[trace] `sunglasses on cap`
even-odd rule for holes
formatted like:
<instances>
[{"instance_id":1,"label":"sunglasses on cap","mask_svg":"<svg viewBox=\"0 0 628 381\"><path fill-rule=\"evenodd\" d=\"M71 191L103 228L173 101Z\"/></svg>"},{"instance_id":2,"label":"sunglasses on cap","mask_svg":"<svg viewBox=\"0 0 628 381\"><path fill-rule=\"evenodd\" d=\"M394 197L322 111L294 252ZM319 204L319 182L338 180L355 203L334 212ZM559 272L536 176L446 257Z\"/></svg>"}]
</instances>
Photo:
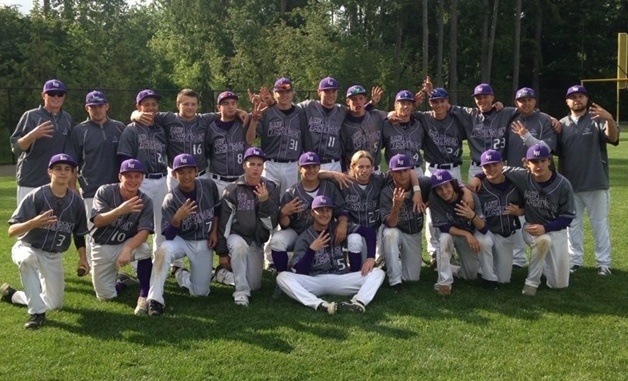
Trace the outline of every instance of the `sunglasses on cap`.
<instances>
[{"instance_id":1,"label":"sunglasses on cap","mask_svg":"<svg viewBox=\"0 0 628 381\"><path fill-rule=\"evenodd\" d=\"M64 91L50 91L46 92L47 95L53 97L62 97L66 95L66 92Z\"/></svg>"},{"instance_id":2,"label":"sunglasses on cap","mask_svg":"<svg viewBox=\"0 0 628 381\"><path fill-rule=\"evenodd\" d=\"M285 84L276 85L275 90L292 90L292 85L287 83Z\"/></svg>"}]
</instances>

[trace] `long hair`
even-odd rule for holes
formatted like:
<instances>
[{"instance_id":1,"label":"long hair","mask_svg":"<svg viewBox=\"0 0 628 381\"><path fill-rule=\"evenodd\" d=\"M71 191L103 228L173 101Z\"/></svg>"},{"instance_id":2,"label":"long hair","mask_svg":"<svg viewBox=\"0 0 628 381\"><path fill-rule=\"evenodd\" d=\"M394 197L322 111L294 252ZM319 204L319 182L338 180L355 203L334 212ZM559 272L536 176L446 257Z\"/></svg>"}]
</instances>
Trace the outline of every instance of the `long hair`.
<instances>
[{"instance_id":1,"label":"long hair","mask_svg":"<svg viewBox=\"0 0 628 381\"><path fill-rule=\"evenodd\" d=\"M454 178L450 181L450 182L454 191L457 195L456 200L461 199L464 194L464 193L458 180ZM441 197L436 193L436 189L434 186L432 189L431 187L431 192L435 193L436 196Z\"/></svg>"},{"instance_id":2,"label":"long hair","mask_svg":"<svg viewBox=\"0 0 628 381\"><path fill-rule=\"evenodd\" d=\"M355 170L355 166L356 166L358 161L363 158L368 158L371 163L372 166L374 166L374 160L372 156L368 151L364 150L359 150L354 153L351 158L350 166L349 171L349 175L354 178L356 178L357 174Z\"/></svg>"}]
</instances>

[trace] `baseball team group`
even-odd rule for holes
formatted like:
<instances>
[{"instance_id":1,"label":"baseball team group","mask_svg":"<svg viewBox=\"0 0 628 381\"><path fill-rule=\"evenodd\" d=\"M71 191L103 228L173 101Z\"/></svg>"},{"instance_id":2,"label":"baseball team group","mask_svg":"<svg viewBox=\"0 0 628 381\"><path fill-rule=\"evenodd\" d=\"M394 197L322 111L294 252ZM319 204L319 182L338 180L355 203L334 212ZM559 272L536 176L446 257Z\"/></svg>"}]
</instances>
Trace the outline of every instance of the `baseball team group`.
<instances>
[{"instance_id":1,"label":"baseball team group","mask_svg":"<svg viewBox=\"0 0 628 381\"><path fill-rule=\"evenodd\" d=\"M67 90L63 82L55 79L45 82L42 93L43 105L24 113L9 141L17 159L17 208L9 219L8 235L18 238L10 253L19 270L23 291L4 283L0 289L2 301L28 306L27 330L41 327L46 321L46 310L62 308L64 296L63 254L73 241L79 256L76 275L90 275L97 299L115 299L125 288L140 286L135 315L160 316L165 310L164 284L169 275L194 296L208 296L212 280L232 285L235 305L248 306L253 292L261 287L264 267L275 274L276 286L273 297L285 295L317 311L333 314L339 311L364 312L386 278L394 292L404 292L404 282L419 282L423 261L423 238L427 244L428 263L438 274L434 292L449 296L455 279L476 280L489 292L510 281L513 267L529 267L521 294L534 297L544 278L548 289L568 288L569 276L584 264L583 220L586 209L593 234L595 259L599 276L611 275L611 243L609 235L609 172L607 144L618 145L620 132L610 112L590 100L585 86L571 85L566 92L567 116L558 120L538 110L535 90L525 87L516 92L513 108L496 101L489 83L474 87L475 108L451 105L445 88L434 88L428 76L417 94L405 89L396 93L393 111L377 110L383 89L351 85L346 91L346 104L337 103L340 84L332 76L320 80L317 99L294 103L293 81L282 76L271 87L246 94L253 105L249 112L239 109L239 95L227 90L217 96L217 113L199 113L199 95L192 89L182 89L176 97L177 112L159 112L160 95L149 89L138 92L128 126L108 117L109 103L103 91L90 91L85 99L86 120L76 125L63 107ZM463 140L468 142L470 161L467 182L462 184ZM322 299L327 295L343 295L349 299L338 303ZM427 97L431 111L416 111ZM134 274L119 271L131 263ZM220 257L214 269L214 251Z\"/></svg>"}]
</instances>

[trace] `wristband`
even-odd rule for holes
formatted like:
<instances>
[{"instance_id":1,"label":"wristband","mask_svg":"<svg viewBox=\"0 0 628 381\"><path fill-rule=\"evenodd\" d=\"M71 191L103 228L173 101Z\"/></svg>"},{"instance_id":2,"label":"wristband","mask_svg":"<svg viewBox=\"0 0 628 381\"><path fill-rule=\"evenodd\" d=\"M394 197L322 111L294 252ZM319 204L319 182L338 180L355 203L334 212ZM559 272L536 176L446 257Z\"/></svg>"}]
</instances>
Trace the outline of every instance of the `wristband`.
<instances>
[{"instance_id":1,"label":"wristband","mask_svg":"<svg viewBox=\"0 0 628 381\"><path fill-rule=\"evenodd\" d=\"M420 192L421 190L420 186L419 185L415 185L414 187L413 185L413 191L416 192Z\"/></svg>"},{"instance_id":2,"label":"wristband","mask_svg":"<svg viewBox=\"0 0 628 381\"><path fill-rule=\"evenodd\" d=\"M472 221L477 217L477 213L474 212L474 216L469 220Z\"/></svg>"}]
</instances>

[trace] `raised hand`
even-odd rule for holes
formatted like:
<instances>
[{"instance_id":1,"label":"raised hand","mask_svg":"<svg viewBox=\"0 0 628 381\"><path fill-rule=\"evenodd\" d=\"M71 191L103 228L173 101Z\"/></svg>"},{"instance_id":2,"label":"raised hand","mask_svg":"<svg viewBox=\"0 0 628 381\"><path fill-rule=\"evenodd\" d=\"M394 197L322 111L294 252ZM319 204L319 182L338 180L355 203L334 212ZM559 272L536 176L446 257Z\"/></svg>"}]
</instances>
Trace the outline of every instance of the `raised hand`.
<instances>
[{"instance_id":1,"label":"raised hand","mask_svg":"<svg viewBox=\"0 0 628 381\"><path fill-rule=\"evenodd\" d=\"M300 199L296 198L294 198L294 199L287 203L282 207L280 211L282 215L287 216L291 216L292 214L299 213L305 209L305 205Z\"/></svg>"},{"instance_id":2,"label":"raised hand","mask_svg":"<svg viewBox=\"0 0 628 381\"><path fill-rule=\"evenodd\" d=\"M259 201L261 202L265 202L269 198L269 194L264 182L260 182L255 188L252 192L257 196Z\"/></svg>"},{"instance_id":3,"label":"raised hand","mask_svg":"<svg viewBox=\"0 0 628 381\"><path fill-rule=\"evenodd\" d=\"M319 235L310 245L310 249L311 249L316 252L329 246L330 241L331 239L330 234L326 231L328 230L323 230Z\"/></svg>"},{"instance_id":4,"label":"raised hand","mask_svg":"<svg viewBox=\"0 0 628 381\"><path fill-rule=\"evenodd\" d=\"M143 203L140 197L139 196L135 196L122 203L118 208L120 212L120 214L125 214L141 212L143 208Z\"/></svg>"},{"instance_id":5,"label":"raised hand","mask_svg":"<svg viewBox=\"0 0 628 381\"><path fill-rule=\"evenodd\" d=\"M53 210L47 210L47 211L40 214L32 219L32 220L36 227L42 227L47 226L53 224L57 222L57 217L53 214Z\"/></svg>"},{"instance_id":6,"label":"raised hand","mask_svg":"<svg viewBox=\"0 0 628 381\"><path fill-rule=\"evenodd\" d=\"M186 199L184 203L178 209L173 218L178 220L181 221L189 215L195 213L196 213L197 207L197 206L196 202L190 199Z\"/></svg>"},{"instance_id":7,"label":"raised hand","mask_svg":"<svg viewBox=\"0 0 628 381\"><path fill-rule=\"evenodd\" d=\"M37 139L45 137L48 138L52 137L54 132L54 124L50 121L49 120L40 124L31 131L30 134L33 138Z\"/></svg>"}]
</instances>

